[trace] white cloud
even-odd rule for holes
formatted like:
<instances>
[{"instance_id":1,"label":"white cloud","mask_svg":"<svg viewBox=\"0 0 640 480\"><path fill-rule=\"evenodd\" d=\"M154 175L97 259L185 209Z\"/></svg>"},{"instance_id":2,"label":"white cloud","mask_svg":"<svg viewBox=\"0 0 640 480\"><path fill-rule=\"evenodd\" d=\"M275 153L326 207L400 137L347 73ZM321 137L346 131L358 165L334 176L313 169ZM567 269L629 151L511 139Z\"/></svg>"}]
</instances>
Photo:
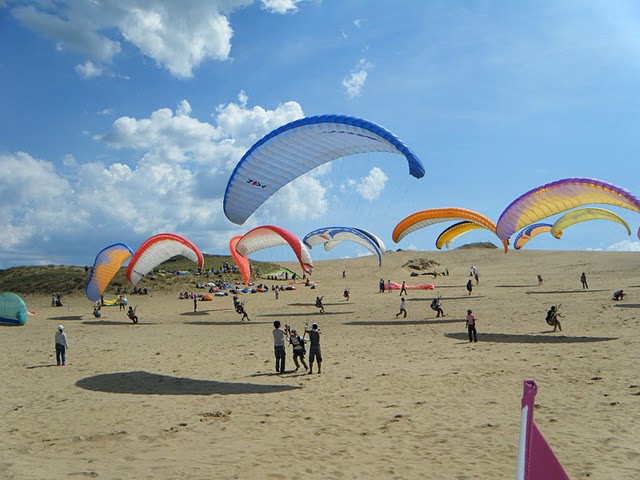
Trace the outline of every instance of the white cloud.
<instances>
[{"instance_id":1,"label":"white cloud","mask_svg":"<svg viewBox=\"0 0 640 480\"><path fill-rule=\"evenodd\" d=\"M640 241L624 240L612 245L606 248L607 251L630 252L636 252L640 251Z\"/></svg>"},{"instance_id":2,"label":"white cloud","mask_svg":"<svg viewBox=\"0 0 640 480\"><path fill-rule=\"evenodd\" d=\"M347 185L351 187L355 187L356 191L365 199L369 201L373 201L380 197L385 187L388 178L384 172L378 167L374 167L370 171L368 175L357 181L349 180Z\"/></svg>"},{"instance_id":3,"label":"white cloud","mask_svg":"<svg viewBox=\"0 0 640 480\"><path fill-rule=\"evenodd\" d=\"M371 68L371 64L364 59L361 59L347 77L342 81L342 85L348 97L353 98L361 95L361 93L368 76L368 70Z\"/></svg>"},{"instance_id":4,"label":"white cloud","mask_svg":"<svg viewBox=\"0 0 640 480\"><path fill-rule=\"evenodd\" d=\"M114 114L115 112L113 108L109 107L107 108L106 108L97 112L99 116L100 115L109 116Z\"/></svg>"},{"instance_id":5,"label":"white cloud","mask_svg":"<svg viewBox=\"0 0 640 480\"><path fill-rule=\"evenodd\" d=\"M358 28L362 27L361 26L361 20L359 19L355 19L353 22L354 26L356 26Z\"/></svg>"},{"instance_id":6,"label":"white cloud","mask_svg":"<svg viewBox=\"0 0 640 480\"><path fill-rule=\"evenodd\" d=\"M101 76L104 72L103 68L96 66L92 61L87 61L83 64L76 65L75 70L79 75L85 78L92 78Z\"/></svg>"},{"instance_id":7,"label":"white cloud","mask_svg":"<svg viewBox=\"0 0 640 480\"><path fill-rule=\"evenodd\" d=\"M130 164L80 160L69 153L63 158L61 171L57 171L52 162L34 158L24 152L0 156L5 174L0 177L0 202L7 207L0 210L0 222L4 227L3 243L0 249L0 265L11 265L79 262L90 264L98 246L120 241L134 248L147 237L161 231L170 231L184 235L206 252L226 249L231 236L246 232L247 225L240 227L231 224L223 214L222 195L231 170L253 142L278 126L304 116L299 103L288 102L271 109L230 104L217 107L214 125L191 117L191 105L184 99L173 112L167 108L158 109L147 118L139 119L124 117L116 119L109 132L96 138L114 148L138 151L140 156ZM294 218L306 217L326 212L325 191L317 178L327 169L317 169L314 173L285 187L279 200L272 204L272 214ZM266 208L251 220L258 223L270 211ZM292 209L287 200L292 198L300 205Z\"/></svg>"},{"instance_id":8,"label":"white cloud","mask_svg":"<svg viewBox=\"0 0 640 480\"><path fill-rule=\"evenodd\" d=\"M297 5L302 0L261 0L264 9L272 13L284 14L289 12L293 12L297 11Z\"/></svg>"},{"instance_id":9,"label":"white cloud","mask_svg":"<svg viewBox=\"0 0 640 480\"><path fill-rule=\"evenodd\" d=\"M43 2L25 6L18 6L11 9L12 14L28 28L53 40L58 51L72 50L85 55L92 60L105 64L111 63L122 50L122 38L176 77L187 78L193 76L193 70L207 60L227 60L230 54L233 31L228 18L230 13L251 4L254 0L221 0L214 2L207 0L191 0L188 5L172 0L113 0L109 2L80 2L68 0L63 0L56 2ZM296 12L299 0L262 0L263 9L272 13ZM88 78L103 68L89 62L75 68Z\"/></svg>"}]
</instances>

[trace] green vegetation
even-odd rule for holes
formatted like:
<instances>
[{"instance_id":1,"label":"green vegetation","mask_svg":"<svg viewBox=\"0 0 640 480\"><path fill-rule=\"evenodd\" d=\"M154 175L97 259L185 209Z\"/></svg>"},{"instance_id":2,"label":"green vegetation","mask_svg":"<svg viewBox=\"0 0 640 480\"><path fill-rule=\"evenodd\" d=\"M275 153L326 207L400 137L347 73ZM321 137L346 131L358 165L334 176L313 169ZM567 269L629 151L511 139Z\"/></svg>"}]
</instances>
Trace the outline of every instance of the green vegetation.
<instances>
[{"instance_id":1,"label":"green vegetation","mask_svg":"<svg viewBox=\"0 0 640 480\"><path fill-rule=\"evenodd\" d=\"M16 267L0 271L0 291L7 291L22 294L45 294L60 293L66 295L83 292L89 276L84 267L76 266L58 266L51 265L47 266ZM211 275L208 279L191 274L183 275L162 274L158 272L190 271L195 274L194 263L183 257L175 257L158 266L154 281L150 278L143 278L138 285L141 289L147 287L150 291L183 288L191 290L195 281L203 282L212 281L220 279L231 282L241 281L241 276L237 274L226 274L216 277ZM220 269L224 261L234 266L231 256L205 254L204 270L211 268ZM113 292L119 287L133 289L125 276L126 268L121 268L109 285L108 291ZM280 269L279 265L266 262L257 262L251 261L252 265L263 273Z\"/></svg>"}]
</instances>

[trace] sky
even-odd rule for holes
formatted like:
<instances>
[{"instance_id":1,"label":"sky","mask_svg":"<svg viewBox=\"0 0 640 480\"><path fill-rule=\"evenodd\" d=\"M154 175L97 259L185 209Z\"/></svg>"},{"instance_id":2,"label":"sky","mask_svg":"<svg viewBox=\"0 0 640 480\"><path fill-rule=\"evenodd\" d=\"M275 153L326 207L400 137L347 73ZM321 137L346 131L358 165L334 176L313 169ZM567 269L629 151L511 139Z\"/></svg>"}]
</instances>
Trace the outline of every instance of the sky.
<instances>
[{"instance_id":1,"label":"sky","mask_svg":"<svg viewBox=\"0 0 640 480\"><path fill-rule=\"evenodd\" d=\"M22 265L90 265L101 248L120 241L135 250L149 236L166 231L185 236L207 254L228 254L229 239L266 223L283 227L301 238L313 229L334 225L353 226L370 231L382 239L388 249L435 250L435 239L449 224L434 225L411 234L397 244L390 239L393 227L412 212L435 207L461 207L476 211L495 221L510 202L534 187L566 177L592 177L612 183L640 196L637 154L640 122L640 4L633 1L583 1L553 0L533 2L454 1L390 2L383 0L119 0L88 2L0 0L0 225L4 230L0 244L0 268ZM223 195L231 172L247 150L268 132L300 117L343 113L383 125L409 146L425 165L426 175L419 180L409 175L406 159L394 154L373 153L335 160L294 181L272 196L242 226L231 223L223 213ZM637 235L640 214L612 207L631 225L632 237L618 224L598 220L570 227L559 240L543 235L529 242L526 249L640 251ZM359 245L344 243L327 252L317 245L310 253L317 260L356 257L369 253ZM251 256L258 260L293 260L288 248L278 247ZM456 243L499 241L491 232L477 229Z\"/></svg>"}]
</instances>

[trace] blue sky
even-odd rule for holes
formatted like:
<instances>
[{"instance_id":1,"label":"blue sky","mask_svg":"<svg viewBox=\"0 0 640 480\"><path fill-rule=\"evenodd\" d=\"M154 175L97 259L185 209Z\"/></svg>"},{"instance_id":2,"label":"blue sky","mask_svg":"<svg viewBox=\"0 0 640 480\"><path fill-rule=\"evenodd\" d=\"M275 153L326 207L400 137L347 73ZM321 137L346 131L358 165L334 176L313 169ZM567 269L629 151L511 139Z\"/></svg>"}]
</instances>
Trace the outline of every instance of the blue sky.
<instances>
[{"instance_id":1,"label":"blue sky","mask_svg":"<svg viewBox=\"0 0 640 480\"><path fill-rule=\"evenodd\" d=\"M185 235L206 253L228 253L228 239L263 224L277 224L302 237L315 228L331 225L355 226L372 231L391 248L430 250L445 224L428 227L394 245L390 232L402 218L420 209L451 206L476 210L495 221L511 201L534 186L566 177L594 177L640 194L637 153L640 122L640 6L635 2L542 1L538 2L442 1L408 2L291 0L150 1L144 0L92 2L0 0L0 166L1 224L5 230L0 247L0 268L37 264L91 264L99 249L119 241L135 249L149 236L165 231ZM296 118L331 113L359 116L387 127L413 149L428 170L421 180L409 176L405 160L395 155L370 154L333 162L280 190L241 227L228 221L222 211L222 195L231 171L247 149L268 132ZM617 209L635 232L630 238L619 224L588 222L566 231L562 239L536 238L526 248L580 250L640 250L636 234L640 215ZM342 244L326 254L319 246L310 251L314 260L364 255L363 247ZM457 242L496 241L489 232L475 231ZM255 259L288 259L291 253L280 247Z\"/></svg>"}]
</instances>

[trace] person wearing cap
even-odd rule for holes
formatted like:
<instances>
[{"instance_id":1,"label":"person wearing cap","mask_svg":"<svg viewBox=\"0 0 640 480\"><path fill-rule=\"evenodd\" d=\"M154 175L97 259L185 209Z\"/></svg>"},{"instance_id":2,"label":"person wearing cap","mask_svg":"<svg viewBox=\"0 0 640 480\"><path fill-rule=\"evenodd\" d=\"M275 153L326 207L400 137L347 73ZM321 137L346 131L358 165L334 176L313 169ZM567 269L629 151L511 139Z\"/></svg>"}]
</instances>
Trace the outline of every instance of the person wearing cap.
<instances>
[{"instance_id":1,"label":"person wearing cap","mask_svg":"<svg viewBox=\"0 0 640 480\"><path fill-rule=\"evenodd\" d=\"M309 340L310 344L309 353L309 374L313 374L313 366L314 360L317 360L318 366L318 374L321 374L321 370L322 358L320 344L320 336L321 332L317 324L313 323L310 330L305 327L305 332L309 334Z\"/></svg>"},{"instance_id":2,"label":"person wearing cap","mask_svg":"<svg viewBox=\"0 0 640 480\"><path fill-rule=\"evenodd\" d=\"M468 309L466 317L466 325L468 330L469 342L477 342L476 319L476 317L471 309Z\"/></svg>"},{"instance_id":3,"label":"person wearing cap","mask_svg":"<svg viewBox=\"0 0 640 480\"><path fill-rule=\"evenodd\" d=\"M64 327L60 324L57 331L55 335L55 343L57 366L63 365L62 366L66 365L66 351L68 348L68 344L66 335L64 332Z\"/></svg>"}]
</instances>

